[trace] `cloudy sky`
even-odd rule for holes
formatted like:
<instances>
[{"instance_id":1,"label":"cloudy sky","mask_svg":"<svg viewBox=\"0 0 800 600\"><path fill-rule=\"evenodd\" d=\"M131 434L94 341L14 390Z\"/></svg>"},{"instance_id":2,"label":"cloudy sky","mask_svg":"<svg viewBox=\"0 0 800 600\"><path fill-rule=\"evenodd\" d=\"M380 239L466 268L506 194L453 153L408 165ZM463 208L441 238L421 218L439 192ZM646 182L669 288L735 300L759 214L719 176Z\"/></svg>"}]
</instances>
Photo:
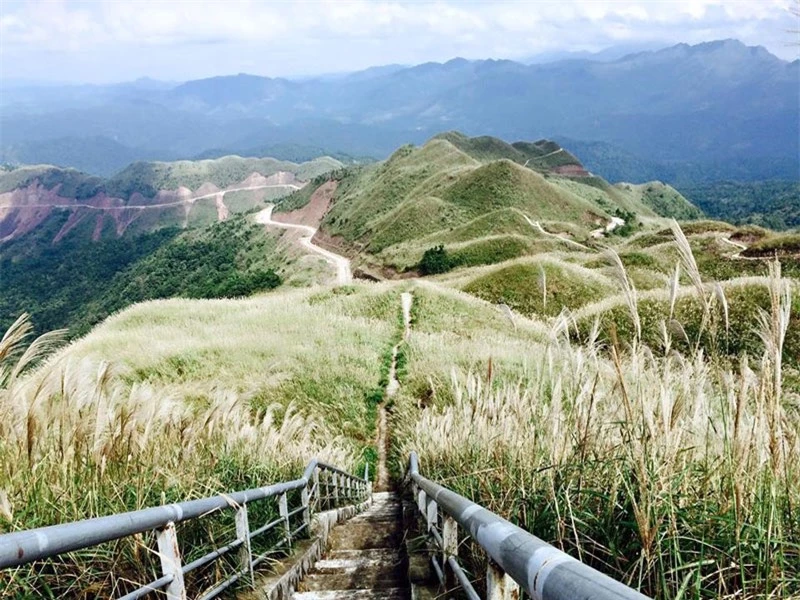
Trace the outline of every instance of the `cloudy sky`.
<instances>
[{"instance_id":1,"label":"cloudy sky","mask_svg":"<svg viewBox=\"0 0 800 600\"><path fill-rule=\"evenodd\" d=\"M59 0L0 1L0 75L4 79L98 82L125 81L145 76L172 81L243 72L262 75L300 77L314 74L350 71L381 64L444 61L457 56L469 58L517 58L555 51L595 51L618 45L690 43L735 37L750 45L762 45L783 58L794 59L798 53L797 19L788 11L798 0L572 0L416 1L340 0L290 1L224 0L193 1L101 0L90 2Z\"/></svg>"}]
</instances>

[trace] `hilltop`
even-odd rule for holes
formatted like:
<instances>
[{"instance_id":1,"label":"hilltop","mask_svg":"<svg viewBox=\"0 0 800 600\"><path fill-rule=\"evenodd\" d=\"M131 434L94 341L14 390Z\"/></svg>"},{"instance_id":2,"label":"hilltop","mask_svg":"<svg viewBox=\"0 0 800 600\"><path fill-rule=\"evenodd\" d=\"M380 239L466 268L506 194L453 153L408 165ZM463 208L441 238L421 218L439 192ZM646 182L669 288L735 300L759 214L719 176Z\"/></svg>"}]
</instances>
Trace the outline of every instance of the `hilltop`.
<instances>
[{"instance_id":1,"label":"hilltop","mask_svg":"<svg viewBox=\"0 0 800 600\"><path fill-rule=\"evenodd\" d=\"M509 143L487 136L471 138L455 131L436 136L420 147L402 146L386 162L346 171L339 179L329 210L322 219L320 238L353 255L363 269L414 270L426 249L443 243L460 266L500 262L560 243L593 244L616 219L697 218L702 214L675 190L659 182L642 185L621 184L614 186L588 172L576 157L550 140ZM277 211L295 210L310 198L308 190L289 197L279 205Z\"/></svg>"}]
</instances>

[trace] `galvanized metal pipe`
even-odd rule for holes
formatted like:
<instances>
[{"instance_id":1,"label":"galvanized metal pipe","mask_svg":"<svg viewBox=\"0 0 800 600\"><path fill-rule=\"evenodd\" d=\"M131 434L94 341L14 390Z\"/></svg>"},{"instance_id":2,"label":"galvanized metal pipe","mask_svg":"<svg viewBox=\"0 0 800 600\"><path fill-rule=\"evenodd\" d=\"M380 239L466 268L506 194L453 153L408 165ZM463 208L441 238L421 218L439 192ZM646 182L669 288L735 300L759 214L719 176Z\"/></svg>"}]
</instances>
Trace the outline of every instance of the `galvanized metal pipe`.
<instances>
[{"instance_id":1,"label":"galvanized metal pipe","mask_svg":"<svg viewBox=\"0 0 800 600\"><path fill-rule=\"evenodd\" d=\"M312 480L317 468L345 475L359 481L364 481L332 466L312 460L306 468L300 479L218 496L79 521L0 535L0 568L13 567L72 551L86 548L132 535L162 528L171 522L176 523L205 516L227 508L234 508L251 502L303 488Z\"/></svg>"},{"instance_id":2,"label":"galvanized metal pipe","mask_svg":"<svg viewBox=\"0 0 800 600\"><path fill-rule=\"evenodd\" d=\"M483 548L492 559L534 599L543 600L591 599L596 600L647 600L646 596L584 564L526 531L460 495L419 475L417 454L412 452L409 463L409 475L412 481L447 514L454 518Z\"/></svg>"}]
</instances>

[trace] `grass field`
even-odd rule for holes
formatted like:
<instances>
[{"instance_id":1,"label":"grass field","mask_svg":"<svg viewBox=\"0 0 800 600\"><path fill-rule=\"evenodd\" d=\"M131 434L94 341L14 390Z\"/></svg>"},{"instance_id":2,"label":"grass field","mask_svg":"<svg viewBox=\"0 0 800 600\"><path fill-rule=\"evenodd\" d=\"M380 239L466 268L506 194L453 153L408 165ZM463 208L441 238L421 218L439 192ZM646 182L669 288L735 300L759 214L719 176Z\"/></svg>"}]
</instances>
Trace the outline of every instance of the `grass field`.
<instances>
[{"instance_id":1,"label":"grass field","mask_svg":"<svg viewBox=\"0 0 800 600\"><path fill-rule=\"evenodd\" d=\"M403 147L387 162L343 177L325 227L382 263L411 270L425 250L440 242L454 261L451 271L429 278L277 291L244 299L152 301L119 312L36 368L23 373L16 367L50 346L47 338L24 357L24 323L0 342L0 532L215 493L294 476L315 454L352 470L373 462L376 406L382 400L391 349L399 338L401 292L413 293L411 336L402 349L401 389L393 401L390 467L400 476L412 448L420 454L422 473L481 503L591 565L660 600L787 598L800 597L800 484L795 457L800 456L800 291L797 260L748 259L742 247L793 248L792 238L710 221L679 224L655 216L665 188L606 189L604 182L569 180L525 168L488 138L456 145L439 138L420 148ZM47 565L16 571L6 590L91 597L124 581L108 577L109 570L130 578L151 568L135 539L75 556L54 576ZM591 236L592 215L608 217L639 202L637 226L627 235ZM245 269L278 252L299 264L306 260L286 235L236 256ZM193 540L219 536L225 523L188 532ZM486 572L478 559L470 564L472 573ZM548 226L539 230L526 216Z\"/></svg>"}]
</instances>

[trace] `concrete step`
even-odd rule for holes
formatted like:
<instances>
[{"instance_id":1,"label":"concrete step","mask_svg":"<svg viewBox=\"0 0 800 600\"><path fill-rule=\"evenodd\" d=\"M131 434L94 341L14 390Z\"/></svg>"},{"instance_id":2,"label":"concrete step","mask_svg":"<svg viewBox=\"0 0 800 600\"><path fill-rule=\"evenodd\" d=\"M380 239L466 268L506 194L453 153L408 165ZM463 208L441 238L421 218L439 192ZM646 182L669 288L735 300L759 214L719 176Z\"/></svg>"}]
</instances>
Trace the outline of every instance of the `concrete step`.
<instances>
[{"instance_id":1,"label":"concrete step","mask_svg":"<svg viewBox=\"0 0 800 600\"><path fill-rule=\"evenodd\" d=\"M371 590L337 590L302 592L295 592L292 596L292 600L407 600L410 598L408 589L400 588L395 589Z\"/></svg>"},{"instance_id":2,"label":"concrete step","mask_svg":"<svg viewBox=\"0 0 800 600\"><path fill-rule=\"evenodd\" d=\"M366 522L348 523L338 528L331 537L331 543L330 547L332 551L347 550L361 550L395 548L399 547L403 539L402 527L400 523L391 521L383 522Z\"/></svg>"},{"instance_id":3,"label":"concrete step","mask_svg":"<svg viewBox=\"0 0 800 600\"><path fill-rule=\"evenodd\" d=\"M410 596L406 561L403 546L402 504L396 493L382 492L373 495L373 503L367 510L333 529L329 541L329 549L297 586L292 598L299 600L334 600L346 598L356 600L384 599L389 600L407 600Z\"/></svg>"},{"instance_id":4,"label":"concrete step","mask_svg":"<svg viewBox=\"0 0 800 600\"><path fill-rule=\"evenodd\" d=\"M315 570L321 573L337 572L341 571L350 572L365 569L385 568L394 569L404 564L403 559L398 549L374 549L369 551L355 550L343 550L329 552L324 559L319 560L314 566Z\"/></svg>"}]
</instances>

